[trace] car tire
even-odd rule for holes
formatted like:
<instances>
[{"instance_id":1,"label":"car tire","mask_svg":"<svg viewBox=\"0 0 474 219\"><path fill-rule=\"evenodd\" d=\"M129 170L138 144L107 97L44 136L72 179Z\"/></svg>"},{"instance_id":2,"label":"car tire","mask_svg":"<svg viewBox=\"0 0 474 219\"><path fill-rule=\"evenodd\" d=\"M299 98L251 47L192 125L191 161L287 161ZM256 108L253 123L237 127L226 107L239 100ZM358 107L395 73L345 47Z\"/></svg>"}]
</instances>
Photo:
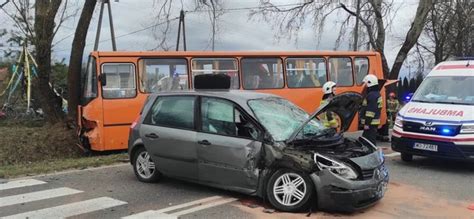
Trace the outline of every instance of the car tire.
<instances>
[{"instance_id":1,"label":"car tire","mask_svg":"<svg viewBox=\"0 0 474 219\"><path fill-rule=\"evenodd\" d=\"M401 157L402 161L409 162L411 162L413 159L413 155L411 154L405 153L401 153Z\"/></svg>"},{"instance_id":2,"label":"car tire","mask_svg":"<svg viewBox=\"0 0 474 219\"><path fill-rule=\"evenodd\" d=\"M308 208L311 203L313 199L314 193L314 187L312 181L308 175L301 172L288 169L280 169L273 174L268 181L266 191L267 197L272 206L276 209L281 211L290 212L297 212Z\"/></svg>"},{"instance_id":3,"label":"car tire","mask_svg":"<svg viewBox=\"0 0 474 219\"><path fill-rule=\"evenodd\" d=\"M161 173L157 170L155 164L151 158L149 154L144 147L139 147L136 151L133 156L132 164L134 172L138 180L140 181L149 183L158 181L161 177Z\"/></svg>"}]
</instances>

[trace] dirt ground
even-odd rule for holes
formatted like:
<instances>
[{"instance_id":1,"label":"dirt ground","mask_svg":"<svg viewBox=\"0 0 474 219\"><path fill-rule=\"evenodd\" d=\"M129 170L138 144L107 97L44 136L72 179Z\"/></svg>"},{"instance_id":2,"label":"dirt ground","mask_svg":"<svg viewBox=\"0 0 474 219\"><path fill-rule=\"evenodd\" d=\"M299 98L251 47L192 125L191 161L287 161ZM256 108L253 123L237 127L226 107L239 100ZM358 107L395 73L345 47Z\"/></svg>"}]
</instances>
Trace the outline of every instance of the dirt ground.
<instances>
[{"instance_id":1,"label":"dirt ground","mask_svg":"<svg viewBox=\"0 0 474 219\"><path fill-rule=\"evenodd\" d=\"M437 218L474 218L474 211L468 209L469 203L453 200L448 200L432 195L420 188L395 182L391 182L386 193L384 198L374 206L365 210L351 214L344 214L320 212L314 212L308 217L308 213L302 213L296 214L276 212L271 214L263 212L264 208L257 202L258 207L254 208L249 207L249 203L244 203L235 206L253 215L257 218L266 218L270 217L274 218L345 218L349 217L354 218Z\"/></svg>"},{"instance_id":2,"label":"dirt ground","mask_svg":"<svg viewBox=\"0 0 474 219\"><path fill-rule=\"evenodd\" d=\"M55 126L47 125L16 124L13 122L7 122L3 121L0 125L0 165L25 164L32 162L49 160L61 158L72 158L81 156L83 154L76 145L77 139L74 134L74 131L66 128L63 124L53 125Z\"/></svg>"}]
</instances>

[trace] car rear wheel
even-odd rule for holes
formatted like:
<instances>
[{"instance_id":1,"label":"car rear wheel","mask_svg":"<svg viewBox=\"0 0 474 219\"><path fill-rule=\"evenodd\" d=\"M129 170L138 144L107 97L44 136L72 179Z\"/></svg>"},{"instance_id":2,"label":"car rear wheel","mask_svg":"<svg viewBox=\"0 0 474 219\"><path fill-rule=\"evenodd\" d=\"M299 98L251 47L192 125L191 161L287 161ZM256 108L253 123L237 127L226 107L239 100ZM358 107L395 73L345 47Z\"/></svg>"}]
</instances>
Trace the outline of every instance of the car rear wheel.
<instances>
[{"instance_id":1,"label":"car rear wheel","mask_svg":"<svg viewBox=\"0 0 474 219\"><path fill-rule=\"evenodd\" d=\"M140 147L135 153L133 159L133 167L135 174L138 179L139 180L143 182L155 182L159 180L161 176L161 175L156 169L156 168L155 164L151 158L150 154L148 153L144 147Z\"/></svg>"},{"instance_id":2,"label":"car rear wheel","mask_svg":"<svg viewBox=\"0 0 474 219\"><path fill-rule=\"evenodd\" d=\"M401 157L402 161L409 162L411 162L413 160L413 156L412 154L402 153L401 152Z\"/></svg>"},{"instance_id":3,"label":"car rear wheel","mask_svg":"<svg viewBox=\"0 0 474 219\"><path fill-rule=\"evenodd\" d=\"M282 211L293 212L300 211L308 207L312 199L314 192L314 188L311 180L308 175L295 171L287 169L282 169L275 172L270 178L267 185L267 195L268 199L272 205L277 209Z\"/></svg>"}]
</instances>

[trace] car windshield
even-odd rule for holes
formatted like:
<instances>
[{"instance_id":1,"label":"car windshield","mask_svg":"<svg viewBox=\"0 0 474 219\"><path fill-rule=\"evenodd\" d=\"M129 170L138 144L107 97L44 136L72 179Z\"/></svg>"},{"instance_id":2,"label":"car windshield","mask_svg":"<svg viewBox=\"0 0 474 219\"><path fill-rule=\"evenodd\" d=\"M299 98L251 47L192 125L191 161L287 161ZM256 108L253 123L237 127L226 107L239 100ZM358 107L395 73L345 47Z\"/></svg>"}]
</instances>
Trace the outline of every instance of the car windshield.
<instances>
[{"instance_id":1,"label":"car windshield","mask_svg":"<svg viewBox=\"0 0 474 219\"><path fill-rule=\"evenodd\" d=\"M280 98L273 98L267 98L250 100L248 104L255 114L257 118L272 136L275 141L283 141L288 140L295 130L299 128L310 116L304 111L287 100ZM303 129L305 136L310 135L319 135L325 128L319 120L313 119Z\"/></svg>"},{"instance_id":2,"label":"car windshield","mask_svg":"<svg viewBox=\"0 0 474 219\"><path fill-rule=\"evenodd\" d=\"M411 101L419 102L438 103L455 104L474 105L474 76L435 76L431 77L427 77L420 86Z\"/></svg>"}]
</instances>

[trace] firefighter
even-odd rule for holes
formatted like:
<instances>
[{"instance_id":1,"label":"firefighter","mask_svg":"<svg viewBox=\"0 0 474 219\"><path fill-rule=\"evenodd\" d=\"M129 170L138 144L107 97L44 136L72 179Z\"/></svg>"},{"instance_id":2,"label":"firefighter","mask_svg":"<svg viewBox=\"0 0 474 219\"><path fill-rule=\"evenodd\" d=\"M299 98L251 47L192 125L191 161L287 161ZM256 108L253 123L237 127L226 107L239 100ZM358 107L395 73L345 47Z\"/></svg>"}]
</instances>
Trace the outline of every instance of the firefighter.
<instances>
[{"instance_id":1,"label":"firefighter","mask_svg":"<svg viewBox=\"0 0 474 219\"><path fill-rule=\"evenodd\" d=\"M378 86L378 80L376 76L372 74L368 74L370 75L365 76L363 80L364 84L367 89L367 93L364 99L362 104L361 117L361 122L364 128L362 136L369 140L374 144L376 143L377 133L377 129L380 124L380 117L381 111L383 104L383 100L380 94Z\"/></svg>"},{"instance_id":2,"label":"firefighter","mask_svg":"<svg viewBox=\"0 0 474 219\"><path fill-rule=\"evenodd\" d=\"M395 121L396 116L399 109L399 102L396 98L396 96L394 92L392 92L389 94L389 98L387 101L387 120L391 128L393 126L393 122Z\"/></svg>"},{"instance_id":3,"label":"firefighter","mask_svg":"<svg viewBox=\"0 0 474 219\"><path fill-rule=\"evenodd\" d=\"M331 100L335 95L336 83L331 81L327 81L323 86L322 89L324 94L322 99L319 105L323 105L331 101ZM336 120L336 116L334 112L326 112L321 114L321 122L322 120L324 126L328 128L330 128L337 129L338 125L338 121Z\"/></svg>"}]
</instances>

